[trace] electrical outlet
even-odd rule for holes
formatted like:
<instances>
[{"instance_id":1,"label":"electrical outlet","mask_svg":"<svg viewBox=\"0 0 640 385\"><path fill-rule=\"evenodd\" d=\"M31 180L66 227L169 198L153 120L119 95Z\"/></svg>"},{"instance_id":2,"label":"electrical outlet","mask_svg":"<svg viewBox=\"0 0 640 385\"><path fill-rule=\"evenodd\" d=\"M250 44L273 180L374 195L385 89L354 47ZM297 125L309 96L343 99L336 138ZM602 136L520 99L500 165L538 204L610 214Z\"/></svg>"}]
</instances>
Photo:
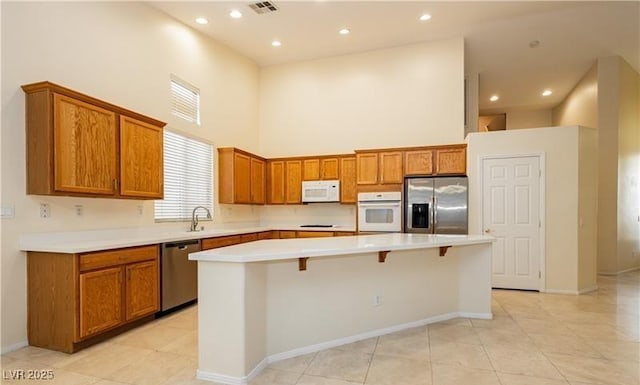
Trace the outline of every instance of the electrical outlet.
<instances>
[{"instance_id":1,"label":"electrical outlet","mask_svg":"<svg viewBox=\"0 0 640 385\"><path fill-rule=\"evenodd\" d=\"M378 307L376 306L381 306L382 302L381 301L381 296L377 295L376 294L373 298L373 306Z\"/></svg>"},{"instance_id":2,"label":"electrical outlet","mask_svg":"<svg viewBox=\"0 0 640 385\"><path fill-rule=\"evenodd\" d=\"M45 203L41 203L40 206L40 217L43 218L49 218L50 216L50 208L49 204Z\"/></svg>"},{"instance_id":3,"label":"electrical outlet","mask_svg":"<svg viewBox=\"0 0 640 385\"><path fill-rule=\"evenodd\" d=\"M137 207L137 211L139 216L142 216L144 211L143 205L138 205Z\"/></svg>"},{"instance_id":4,"label":"electrical outlet","mask_svg":"<svg viewBox=\"0 0 640 385\"><path fill-rule=\"evenodd\" d=\"M77 216L83 216L83 205L75 205L74 208L75 208L75 212Z\"/></svg>"}]
</instances>

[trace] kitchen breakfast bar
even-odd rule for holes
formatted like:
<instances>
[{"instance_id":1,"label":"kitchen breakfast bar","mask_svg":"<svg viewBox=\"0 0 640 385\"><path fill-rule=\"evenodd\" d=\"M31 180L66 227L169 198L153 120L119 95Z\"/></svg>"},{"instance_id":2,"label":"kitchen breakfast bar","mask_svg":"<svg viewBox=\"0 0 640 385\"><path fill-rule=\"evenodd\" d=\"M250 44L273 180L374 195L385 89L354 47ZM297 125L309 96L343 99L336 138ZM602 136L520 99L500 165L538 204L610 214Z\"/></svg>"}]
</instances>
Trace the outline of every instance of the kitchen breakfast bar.
<instances>
[{"instance_id":1,"label":"kitchen breakfast bar","mask_svg":"<svg viewBox=\"0 0 640 385\"><path fill-rule=\"evenodd\" d=\"M491 277L492 237L477 235L431 235L391 233L330 238L265 240L204 251L190 254L190 259L198 261L199 360L197 378L228 384L246 384L269 363L405 329L458 317L491 319Z\"/></svg>"}]
</instances>

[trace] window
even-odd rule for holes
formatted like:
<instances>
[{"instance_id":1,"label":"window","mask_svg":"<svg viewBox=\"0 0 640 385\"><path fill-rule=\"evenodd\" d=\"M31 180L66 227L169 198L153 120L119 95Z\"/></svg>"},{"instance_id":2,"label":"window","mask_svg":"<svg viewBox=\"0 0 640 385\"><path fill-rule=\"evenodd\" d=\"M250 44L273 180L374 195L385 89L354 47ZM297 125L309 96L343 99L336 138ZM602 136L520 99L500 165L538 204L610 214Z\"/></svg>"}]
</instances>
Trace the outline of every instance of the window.
<instances>
[{"instance_id":1,"label":"window","mask_svg":"<svg viewBox=\"0 0 640 385\"><path fill-rule=\"evenodd\" d=\"M212 156L213 150L212 145L204 142L183 136L165 129L164 134L164 200L155 202L155 217L156 221L190 220L193 208L199 205L206 207L213 213L213 183L212 178L213 160Z\"/></svg>"},{"instance_id":2,"label":"window","mask_svg":"<svg viewBox=\"0 0 640 385\"><path fill-rule=\"evenodd\" d=\"M199 89L180 79L172 75L171 78L171 110L172 114L192 123L200 125L200 94Z\"/></svg>"}]
</instances>

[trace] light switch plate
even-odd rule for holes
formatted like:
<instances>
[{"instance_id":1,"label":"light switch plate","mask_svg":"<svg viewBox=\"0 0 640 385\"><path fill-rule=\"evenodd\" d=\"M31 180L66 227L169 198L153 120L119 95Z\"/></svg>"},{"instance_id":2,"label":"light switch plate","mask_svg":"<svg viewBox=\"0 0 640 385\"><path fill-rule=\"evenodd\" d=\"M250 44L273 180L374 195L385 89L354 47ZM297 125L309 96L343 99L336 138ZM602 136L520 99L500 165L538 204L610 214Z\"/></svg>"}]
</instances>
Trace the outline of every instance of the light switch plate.
<instances>
[{"instance_id":1,"label":"light switch plate","mask_svg":"<svg viewBox=\"0 0 640 385\"><path fill-rule=\"evenodd\" d=\"M9 206L5 206L3 205L0 209L0 218L5 219L13 219L15 216L15 208L13 205Z\"/></svg>"}]
</instances>

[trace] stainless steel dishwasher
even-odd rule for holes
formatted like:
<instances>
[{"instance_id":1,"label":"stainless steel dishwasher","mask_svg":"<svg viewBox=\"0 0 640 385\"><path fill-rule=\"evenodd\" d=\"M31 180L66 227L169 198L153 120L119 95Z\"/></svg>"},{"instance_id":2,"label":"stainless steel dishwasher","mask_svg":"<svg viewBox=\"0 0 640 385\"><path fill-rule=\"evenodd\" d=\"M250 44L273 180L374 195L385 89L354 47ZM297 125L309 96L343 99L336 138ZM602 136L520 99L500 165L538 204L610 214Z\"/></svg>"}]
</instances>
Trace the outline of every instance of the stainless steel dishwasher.
<instances>
[{"instance_id":1,"label":"stainless steel dishwasher","mask_svg":"<svg viewBox=\"0 0 640 385\"><path fill-rule=\"evenodd\" d=\"M161 310L165 311L194 300L197 299L197 262L188 260L188 253L196 252L201 250L200 240L189 240L162 244L161 264L162 286L162 305Z\"/></svg>"}]
</instances>

